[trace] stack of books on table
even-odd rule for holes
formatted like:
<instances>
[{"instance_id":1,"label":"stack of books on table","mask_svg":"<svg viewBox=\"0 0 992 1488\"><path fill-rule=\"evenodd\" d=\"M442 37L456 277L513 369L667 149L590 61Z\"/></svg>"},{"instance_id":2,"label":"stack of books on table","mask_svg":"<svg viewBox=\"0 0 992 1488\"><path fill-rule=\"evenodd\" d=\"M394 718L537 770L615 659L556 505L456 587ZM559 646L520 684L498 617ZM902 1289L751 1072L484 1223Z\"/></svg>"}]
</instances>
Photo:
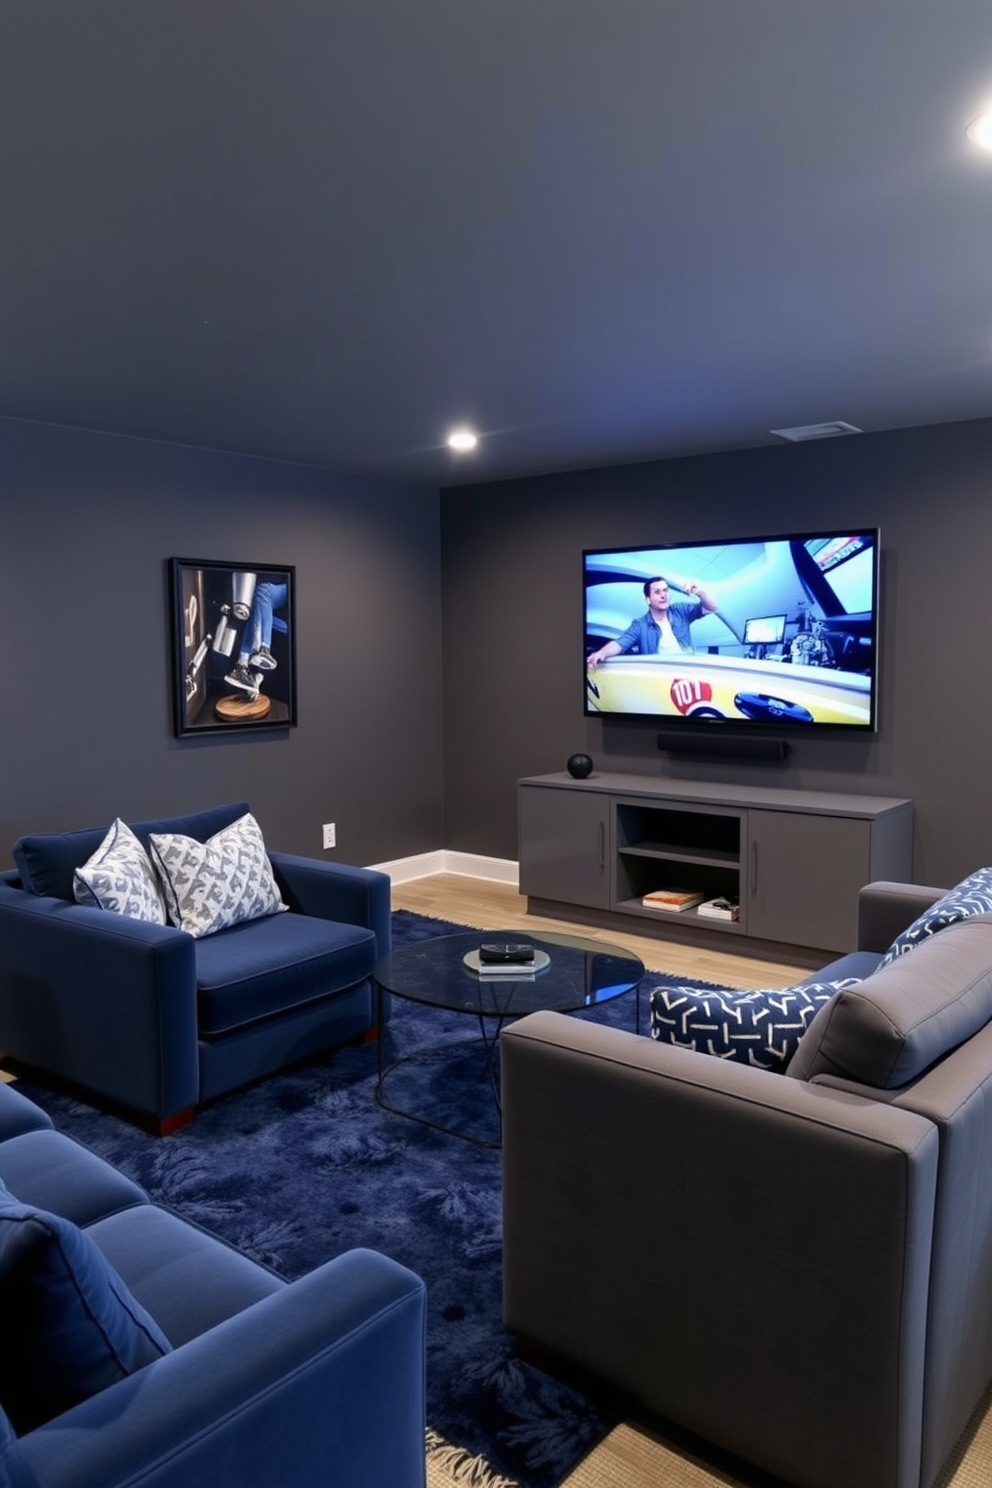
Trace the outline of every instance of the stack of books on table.
<instances>
[{"instance_id":1,"label":"stack of books on table","mask_svg":"<svg viewBox=\"0 0 992 1488\"><path fill-rule=\"evenodd\" d=\"M535 953L533 945L519 944L483 944L479 949L478 975L483 978L514 977L518 979L535 975Z\"/></svg>"},{"instance_id":2,"label":"stack of books on table","mask_svg":"<svg viewBox=\"0 0 992 1488\"><path fill-rule=\"evenodd\" d=\"M726 897L717 897L703 902L698 907L697 913L701 916L724 920L739 920L739 900Z\"/></svg>"},{"instance_id":3,"label":"stack of books on table","mask_svg":"<svg viewBox=\"0 0 992 1488\"><path fill-rule=\"evenodd\" d=\"M675 913L684 912L700 904L704 898L704 893L684 889L672 888L670 889L659 889L643 895L641 902L644 907Z\"/></svg>"}]
</instances>

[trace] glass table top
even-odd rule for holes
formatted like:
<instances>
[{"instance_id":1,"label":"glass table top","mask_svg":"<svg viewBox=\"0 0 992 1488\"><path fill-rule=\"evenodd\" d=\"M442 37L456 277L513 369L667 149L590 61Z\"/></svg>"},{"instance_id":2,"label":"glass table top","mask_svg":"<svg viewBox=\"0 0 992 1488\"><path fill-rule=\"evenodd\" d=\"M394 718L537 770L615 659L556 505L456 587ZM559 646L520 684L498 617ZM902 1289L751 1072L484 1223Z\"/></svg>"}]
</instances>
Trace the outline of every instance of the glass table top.
<instances>
[{"instance_id":1,"label":"glass table top","mask_svg":"<svg viewBox=\"0 0 992 1488\"><path fill-rule=\"evenodd\" d=\"M473 931L453 935L433 937L397 949L378 963L373 975L381 988L402 998L451 1011L471 1013L482 1017L515 1018L537 1010L572 1012L610 1000L634 988L644 975L644 965L634 953L611 943L544 931L535 933L518 930ZM470 968L465 958L489 942L527 943L548 955L544 969L487 977Z\"/></svg>"}]
</instances>

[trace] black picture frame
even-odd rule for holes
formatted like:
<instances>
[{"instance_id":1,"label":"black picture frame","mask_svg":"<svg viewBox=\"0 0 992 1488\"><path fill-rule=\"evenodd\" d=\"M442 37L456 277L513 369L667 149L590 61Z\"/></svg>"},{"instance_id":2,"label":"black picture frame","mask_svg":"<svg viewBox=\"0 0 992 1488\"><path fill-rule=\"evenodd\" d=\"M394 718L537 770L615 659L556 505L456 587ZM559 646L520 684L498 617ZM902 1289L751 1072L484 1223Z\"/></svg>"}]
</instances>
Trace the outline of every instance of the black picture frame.
<instances>
[{"instance_id":1,"label":"black picture frame","mask_svg":"<svg viewBox=\"0 0 992 1488\"><path fill-rule=\"evenodd\" d=\"M175 734L181 737L287 729L297 725L295 567L282 564L180 559L169 559L173 639L173 694Z\"/></svg>"}]
</instances>

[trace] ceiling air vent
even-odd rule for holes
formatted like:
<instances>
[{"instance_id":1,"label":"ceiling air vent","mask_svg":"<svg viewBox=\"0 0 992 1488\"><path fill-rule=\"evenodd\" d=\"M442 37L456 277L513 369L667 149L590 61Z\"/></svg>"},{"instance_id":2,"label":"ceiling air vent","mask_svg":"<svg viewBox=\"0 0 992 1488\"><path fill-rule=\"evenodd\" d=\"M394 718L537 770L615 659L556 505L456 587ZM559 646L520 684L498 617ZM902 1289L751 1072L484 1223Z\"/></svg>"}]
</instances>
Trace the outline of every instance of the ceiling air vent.
<instances>
[{"instance_id":1,"label":"ceiling air vent","mask_svg":"<svg viewBox=\"0 0 992 1488\"><path fill-rule=\"evenodd\" d=\"M769 432L773 435L792 442L798 442L860 433L864 431L844 421L831 421L803 426L771 430Z\"/></svg>"}]
</instances>

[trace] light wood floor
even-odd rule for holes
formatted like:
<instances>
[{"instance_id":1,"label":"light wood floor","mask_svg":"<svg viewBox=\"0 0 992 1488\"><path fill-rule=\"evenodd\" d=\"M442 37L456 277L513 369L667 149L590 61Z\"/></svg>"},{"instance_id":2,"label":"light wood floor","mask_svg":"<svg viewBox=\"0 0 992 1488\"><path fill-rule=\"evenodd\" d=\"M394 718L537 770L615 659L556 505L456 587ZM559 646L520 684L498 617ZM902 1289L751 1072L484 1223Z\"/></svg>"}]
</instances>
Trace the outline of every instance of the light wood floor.
<instances>
[{"instance_id":1,"label":"light wood floor","mask_svg":"<svg viewBox=\"0 0 992 1488\"><path fill-rule=\"evenodd\" d=\"M547 930L578 934L622 945L636 952L648 970L673 973L722 985L777 988L789 986L808 973L810 969L687 945L676 931L666 940L655 936L591 927L578 920L568 921L527 914L527 900L513 886L451 874L444 874L392 886L392 906L484 929Z\"/></svg>"},{"instance_id":2,"label":"light wood floor","mask_svg":"<svg viewBox=\"0 0 992 1488\"><path fill-rule=\"evenodd\" d=\"M670 940L589 928L578 921L568 922L526 915L526 901L513 887L449 874L440 875L393 887L392 906L484 929L559 930L621 943L638 954L649 970L663 971L738 987L786 987L807 973L809 969L689 947L673 936ZM740 1468L740 1476L724 1460L691 1454L659 1434L632 1423L624 1423L611 1433L567 1478L561 1488L758 1488L771 1482L765 1475ZM987 1395L933 1488L987 1488L992 1481L992 1406ZM428 1488L459 1488L470 1479L449 1475L441 1465L428 1462Z\"/></svg>"}]
</instances>

